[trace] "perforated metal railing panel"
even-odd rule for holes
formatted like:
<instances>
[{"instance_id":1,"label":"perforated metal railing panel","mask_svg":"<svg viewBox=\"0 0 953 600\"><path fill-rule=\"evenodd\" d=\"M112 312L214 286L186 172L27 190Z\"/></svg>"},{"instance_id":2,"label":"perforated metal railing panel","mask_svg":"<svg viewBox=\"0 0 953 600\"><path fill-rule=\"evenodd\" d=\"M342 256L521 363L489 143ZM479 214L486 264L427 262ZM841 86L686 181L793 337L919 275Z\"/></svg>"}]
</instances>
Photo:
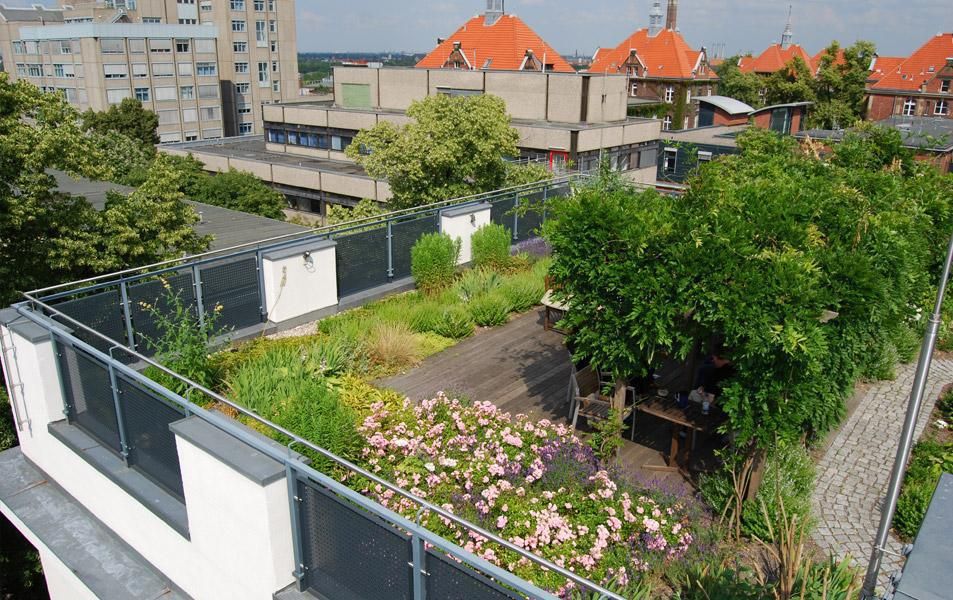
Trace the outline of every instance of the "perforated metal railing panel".
<instances>
[{"instance_id":1,"label":"perforated metal railing panel","mask_svg":"<svg viewBox=\"0 0 953 600\"><path fill-rule=\"evenodd\" d=\"M425 597L434 599L481 600L517 600L525 597L504 588L481 573L457 562L441 553L428 550L426 554L426 571L429 575L425 579L427 592Z\"/></svg>"},{"instance_id":2,"label":"perforated metal railing panel","mask_svg":"<svg viewBox=\"0 0 953 600\"><path fill-rule=\"evenodd\" d=\"M251 256L246 258L211 265L200 269L204 310L208 315L216 310L216 305L221 307L215 322L217 328L230 329L240 329L260 323L262 318L261 309L262 305L256 256Z\"/></svg>"},{"instance_id":3,"label":"perforated metal railing panel","mask_svg":"<svg viewBox=\"0 0 953 600\"><path fill-rule=\"evenodd\" d=\"M411 249L418 239L425 234L438 232L438 214L432 214L410 220L395 222L392 227L392 243L394 278L397 279L411 276Z\"/></svg>"},{"instance_id":4,"label":"perforated metal railing panel","mask_svg":"<svg viewBox=\"0 0 953 600\"><path fill-rule=\"evenodd\" d=\"M160 278L129 285L128 292L133 327L135 334L136 349L142 354L149 355L154 353L153 343L162 336L154 312L158 311L165 315L171 315L172 308L168 299L170 294L178 295L180 302L191 310L193 315L197 315L195 292L191 271L177 273L170 273Z\"/></svg>"},{"instance_id":5,"label":"perforated metal railing panel","mask_svg":"<svg viewBox=\"0 0 953 600\"><path fill-rule=\"evenodd\" d=\"M63 386L67 407L67 416L70 422L79 427L98 441L105 447L118 454L122 452L114 399L112 395L109 374L106 365L84 352L56 338L56 346Z\"/></svg>"},{"instance_id":6,"label":"perforated metal railing panel","mask_svg":"<svg viewBox=\"0 0 953 600\"><path fill-rule=\"evenodd\" d=\"M125 343L126 337L121 295L118 289L109 288L104 290L95 291L86 296L53 304L52 307L82 324L114 340ZM73 330L75 337L101 351L108 352L111 345L106 341L70 323L66 318L58 317L55 319Z\"/></svg>"},{"instance_id":7,"label":"perforated metal railing panel","mask_svg":"<svg viewBox=\"0 0 953 600\"><path fill-rule=\"evenodd\" d=\"M497 199L491 200L491 222L497 224L503 225L512 231L515 202L513 195Z\"/></svg>"},{"instance_id":8,"label":"perforated metal railing panel","mask_svg":"<svg viewBox=\"0 0 953 600\"><path fill-rule=\"evenodd\" d=\"M338 497L310 481L298 479L298 494L300 498L299 519L306 586L327 598L346 600L408 600L412 597L411 568L412 552L409 537L377 517Z\"/></svg>"},{"instance_id":9,"label":"perforated metal railing panel","mask_svg":"<svg viewBox=\"0 0 953 600\"><path fill-rule=\"evenodd\" d=\"M540 228L543 222L543 212L544 192L536 192L532 194L522 195L520 198L520 206L521 208L517 224L517 233L516 237L518 241L523 241L532 237L538 237Z\"/></svg>"},{"instance_id":10,"label":"perforated metal railing panel","mask_svg":"<svg viewBox=\"0 0 953 600\"><path fill-rule=\"evenodd\" d=\"M376 286L388 283L387 236L387 228L380 228L336 237L336 263L338 294L341 297L367 290Z\"/></svg>"},{"instance_id":11,"label":"perforated metal railing panel","mask_svg":"<svg viewBox=\"0 0 953 600\"><path fill-rule=\"evenodd\" d=\"M152 392L122 376L117 378L121 415L129 451L129 461L131 466L184 502L183 487L175 437L169 428L170 424L185 417L185 412L182 408L172 406Z\"/></svg>"}]
</instances>

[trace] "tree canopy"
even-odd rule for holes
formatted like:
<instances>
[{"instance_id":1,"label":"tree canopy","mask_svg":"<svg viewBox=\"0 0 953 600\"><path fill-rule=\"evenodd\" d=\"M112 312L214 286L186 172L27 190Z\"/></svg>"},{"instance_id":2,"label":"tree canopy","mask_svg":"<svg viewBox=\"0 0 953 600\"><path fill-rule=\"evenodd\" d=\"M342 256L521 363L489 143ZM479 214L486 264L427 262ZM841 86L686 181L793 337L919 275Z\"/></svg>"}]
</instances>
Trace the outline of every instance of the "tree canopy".
<instances>
[{"instance_id":1,"label":"tree canopy","mask_svg":"<svg viewBox=\"0 0 953 600\"><path fill-rule=\"evenodd\" d=\"M185 172L189 179L187 189L189 198L195 201L280 220L284 220L285 216L283 211L288 205L282 194L269 186L252 173L232 168L228 171L211 175L203 173L196 177L192 176L191 171Z\"/></svg>"},{"instance_id":2,"label":"tree canopy","mask_svg":"<svg viewBox=\"0 0 953 600\"><path fill-rule=\"evenodd\" d=\"M951 227L952 179L912 160L894 131L870 128L849 136L826 157L801 150L793 139L754 129L738 139L742 153L702 166L684 197L666 198L653 191L637 192L613 180L579 189L573 197L554 204L544 232L555 250L551 275L572 304L566 319L577 352L600 368L619 374L643 374L662 354L685 355L696 342L720 336L737 370L720 401L739 440L768 445L778 437L794 439L806 432L827 432L843 416L845 399L856 379L916 350L916 308L928 299Z\"/></svg>"},{"instance_id":3,"label":"tree canopy","mask_svg":"<svg viewBox=\"0 0 953 600\"><path fill-rule=\"evenodd\" d=\"M112 105L108 110L99 112L88 109L82 116L82 120L85 127L99 133L116 132L136 140L149 147L159 143L159 138L157 134L158 120L157 114L144 108L141 102L132 98L124 98L119 105Z\"/></svg>"},{"instance_id":4,"label":"tree canopy","mask_svg":"<svg viewBox=\"0 0 953 600\"><path fill-rule=\"evenodd\" d=\"M760 76L754 73L742 72L739 66L740 56L733 56L724 60L716 69L719 78L718 87L719 94L739 100L753 107L759 107L764 104L760 92L764 86L764 82Z\"/></svg>"},{"instance_id":5,"label":"tree canopy","mask_svg":"<svg viewBox=\"0 0 953 600\"><path fill-rule=\"evenodd\" d=\"M413 121L400 127L386 121L359 133L347 150L347 155L363 166L370 176L387 180L393 193L392 205L396 208L410 207L501 188L507 180L507 167L504 158L517 156L518 133L512 128L502 99L491 95L453 97L437 94L413 103L406 113Z\"/></svg>"}]
</instances>

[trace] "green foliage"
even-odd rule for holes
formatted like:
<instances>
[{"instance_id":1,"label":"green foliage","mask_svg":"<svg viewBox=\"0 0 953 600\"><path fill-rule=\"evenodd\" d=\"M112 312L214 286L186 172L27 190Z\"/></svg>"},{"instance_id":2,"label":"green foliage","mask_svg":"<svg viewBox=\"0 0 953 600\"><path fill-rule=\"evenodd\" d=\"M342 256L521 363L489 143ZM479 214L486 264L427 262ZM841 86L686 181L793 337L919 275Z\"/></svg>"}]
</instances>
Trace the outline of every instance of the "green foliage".
<instances>
[{"instance_id":1,"label":"green foliage","mask_svg":"<svg viewBox=\"0 0 953 600\"><path fill-rule=\"evenodd\" d=\"M469 312L462 307L456 306L451 306L443 309L438 313L438 317L433 326L433 332L444 337L452 339L462 339L470 336L473 332L475 324Z\"/></svg>"},{"instance_id":2,"label":"green foliage","mask_svg":"<svg viewBox=\"0 0 953 600\"><path fill-rule=\"evenodd\" d=\"M469 302L494 290L500 287L503 281L502 277L496 272L491 270L475 268L464 272L455 286L455 290L464 302Z\"/></svg>"},{"instance_id":3,"label":"green foliage","mask_svg":"<svg viewBox=\"0 0 953 600\"><path fill-rule=\"evenodd\" d=\"M586 441L600 460L608 464L615 458L619 450L624 446L625 442L622 436L622 417L616 409L611 409L606 420L594 420L589 424L593 431Z\"/></svg>"},{"instance_id":4,"label":"green foliage","mask_svg":"<svg viewBox=\"0 0 953 600\"><path fill-rule=\"evenodd\" d=\"M767 76L764 81L765 97L765 105L771 105L807 101L814 101L816 96L813 87L813 74L809 65L800 57L796 56L781 69Z\"/></svg>"},{"instance_id":5,"label":"green foliage","mask_svg":"<svg viewBox=\"0 0 953 600\"><path fill-rule=\"evenodd\" d=\"M824 160L800 153L794 141L769 132L753 131L739 138L740 155L723 157L697 172L686 195L675 199L629 189L617 182L600 180L551 205L545 234L555 253L550 274L571 306L563 322L571 334L577 353L604 371L644 375L662 353L678 356L717 333L736 369L720 401L741 448L751 439L763 446L830 430L845 413L844 399L872 360L870 350L896 338L896 324L908 324L936 276L951 223L953 180L909 159L896 133L873 129L849 135ZM827 312L838 313L835 319L822 319Z\"/></svg>"},{"instance_id":6,"label":"green foliage","mask_svg":"<svg viewBox=\"0 0 953 600\"><path fill-rule=\"evenodd\" d=\"M953 423L953 388L945 392L940 398L937 403L937 409L939 412L941 418L949 423Z\"/></svg>"},{"instance_id":7,"label":"green foliage","mask_svg":"<svg viewBox=\"0 0 953 600\"><path fill-rule=\"evenodd\" d=\"M675 597L679 600L767 600L772 597L770 586L759 582L754 571L749 567L736 563L732 563L722 559L716 562L699 562L689 565Z\"/></svg>"},{"instance_id":8,"label":"green foliage","mask_svg":"<svg viewBox=\"0 0 953 600\"><path fill-rule=\"evenodd\" d=\"M415 121L400 127L384 120L371 129L361 131L347 149L347 155L363 166L372 177L386 179L394 193L389 205L397 209L427 204L452 198L499 189L505 184L508 169L504 157L517 156L518 133L511 126L502 99L488 95L458 97L435 95L412 104L406 114Z\"/></svg>"},{"instance_id":9,"label":"green foliage","mask_svg":"<svg viewBox=\"0 0 953 600\"><path fill-rule=\"evenodd\" d=\"M768 454L761 487L753 500L746 503L742 517L743 532L747 535L767 541L771 541L770 530L778 527L769 527L769 523L778 523L782 504L788 517L797 517L799 522L809 524L811 520L811 511L810 498L813 490L814 474L814 464L806 449L798 443L783 443Z\"/></svg>"},{"instance_id":10,"label":"green foliage","mask_svg":"<svg viewBox=\"0 0 953 600\"><path fill-rule=\"evenodd\" d=\"M476 297L469 301L467 307L470 313L477 325L487 327L493 327L505 324L508 320L511 307L505 295L498 291L493 291Z\"/></svg>"},{"instance_id":11,"label":"green foliage","mask_svg":"<svg viewBox=\"0 0 953 600\"><path fill-rule=\"evenodd\" d=\"M531 272L517 274L507 278L500 286L500 292L506 299L512 310L517 313L524 312L539 304L546 290L543 279Z\"/></svg>"},{"instance_id":12,"label":"green foliage","mask_svg":"<svg viewBox=\"0 0 953 600\"><path fill-rule=\"evenodd\" d=\"M377 202L369 199L362 199L354 208L337 205L328 205L327 214L327 225L337 225L350 222L356 220L376 217L384 214L388 211Z\"/></svg>"},{"instance_id":13,"label":"green foliage","mask_svg":"<svg viewBox=\"0 0 953 600\"><path fill-rule=\"evenodd\" d=\"M472 250L472 260L476 268L505 269L510 261L510 247L512 243L512 234L509 229L502 225L492 223L483 226L476 230L471 236Z\"/></svg>"},{"instance_id":14,"label":"green foliage","mask_svg":"<svg viewBox=\"0 0 953 600\"><path fill-rule=\"evenodd\" d=\"M809 111L808 126L814 128L844 128L852 125L864 116L866 108L866 85L871 61L876 51L873 43L861 40L848 47L842 49L835 40L826 50L821 59L813 85L816 101ZM842 54L843 60L836 60Z\"/></svg>"},{"instance_id":15,"label":"green foliage","mask_svg":"<svg viewBox=\"0 0 953 600\"><path fill-rule=\"evenodd\" d=\"M417 287L427 293L432 293L445 288L451 284L456 274L456 266L460 250L460 242L452 240L447 234L432 233L421 236L411 249L411 271Z\"/></svg>"},{"instance_id":16,"label":"green foliage","mask_svg":"<svg viewBox=\"0 0 953 600\"><path fill-rule=\"evenodd\" d=\"M953 472L953 444L944 444L931 440L924 440L914 447L898 501L897 508L892 525L904 539L912 539L916 536L940 478L944 472Z\"/></svg>"},{"instance_id":17,"label":"green foliage","mask_svg":"<svg viewBox=\"0 0 953 600\"><path fill-rule=\"evenodd\" d=\"M7 391L1 384L0 386L0 452L18 445L18 441L15 429L15 425L12 419L12 409Z\"/></svg>"},{"instance_id":18,"label":"green foliage","mask_svg":"<svg viewBox=\"0 0 953 600\"><path fill-rule=\"evenodd\" d=\"M839 560L833 557L823 561L808 561L799 571L794 586L795 593L793 597L808 600L852 600L857 597L860 587L860 573L852 565L849 557Z\"/></svg>"},{"instance_id":19,"label":"green foliage","mask_svg":"<svg viewBox=\"0 0 953 600\"><path fill-rule=\"evenodd\" d=\"M538 163L517 164L508 162L506 164L506 174L504 187L509 188L543 181L547 181L553 178L553 174L546 165Z\"/></svg>"},{"instance_id":20,"label":"green foliage","mask_svg":"<svg viewBox=\"0 0 953 600\"><path fill-rule=\"evenodd\" d=\"M252 173L241 171L232 168L227 171L199 178L195 182L190 191L190 199L195 201L278 220L285 220L284 209L288 205L282 194L269 186Z\"/></svg>"},{"instance_id":21,"label":"green foliage","mask_svg":"<svg viewBox=\"0 0 953 600\"><path fill-rule=\"evenodd\" d=\"M100 133L115 132L137 141L146 146L153 146L159 143L159 138L156 132L158 125L158 115L150 110L144 109L141 102L132 98L124 98L120 104L111 106L105 111L94 111L90 109L81 115L84 128Z\"/></svg>"},{"instance_id":22,"label":"green foliage","mask_svg":"<svg viewBox=\"0 0 953 600\"><path fill-rule=\"evenodd\" d=\"M124 185L136 187L142 184L146 179L150 165L156 154L154 147L144 145L139 141L116 131L108 130L101 132L90 132L89 137L92 142L102 154L110 157L112 169L112 181Z\"/></svg>"},{"instance_id":23,"label":"green foliage","mask_svg":"<svg viewBox=\"0 0 953 600\"><path fill-rule=\"evenodd\" d=\"M726 59L715 69L719 77L718 88L718 94L736 99L756 108L763 106L763 100L759 93L764 86L764 82L760 76L754 73L745 73L740 70L738 63L742 57L734 56Z\"/></svg>"}]
</instances>

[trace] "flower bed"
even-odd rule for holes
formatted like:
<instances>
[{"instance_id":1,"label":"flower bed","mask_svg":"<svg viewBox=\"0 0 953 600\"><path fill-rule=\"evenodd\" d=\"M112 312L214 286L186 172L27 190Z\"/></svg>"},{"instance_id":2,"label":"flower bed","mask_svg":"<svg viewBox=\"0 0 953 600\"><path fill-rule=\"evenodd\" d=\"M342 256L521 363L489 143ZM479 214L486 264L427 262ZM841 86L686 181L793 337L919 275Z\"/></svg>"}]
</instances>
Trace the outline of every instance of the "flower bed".
<instances>
[{"instance_id":1,"label":"flower bed","mask_svg":"<svg viewBox=\"0 0 953 600\"><path fill-rule=\"evenodd\" d=\"M561 566L621 590L636 585L642 571L683 556L693 542L684 505L669 503L617 483L588 447L580 442L566 426L504 413L486 401L468 405L442 396L417 404L407 401L395 409L377 403L359 428L366 442L361 461L373 472L423 498ZM571 587L564 578L440 516L427 513L422 521L428 528L488 560L544 588L568 594ZM349 482L365 494L406 517L415 519L418 508L415 504L363 479Z\"/></svg>"}]
</instances>

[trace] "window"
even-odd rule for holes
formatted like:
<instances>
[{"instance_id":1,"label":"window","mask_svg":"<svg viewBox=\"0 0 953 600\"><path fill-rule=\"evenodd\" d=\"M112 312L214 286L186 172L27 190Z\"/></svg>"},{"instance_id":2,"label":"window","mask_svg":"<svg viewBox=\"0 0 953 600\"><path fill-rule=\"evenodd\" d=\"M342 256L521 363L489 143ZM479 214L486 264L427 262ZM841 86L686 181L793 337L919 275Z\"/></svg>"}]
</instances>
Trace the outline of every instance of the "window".
<instances>
[{"instance_id":1,"label":"window","mask_svg":"<svg viewBox=\"0 0 953 600\"><path fill-rule=\"evenodd\" d=\"M157 112L158 117L160 125L175 124L179 123L179 112L176 108L171 110L161 110Z\"/></svg>"},{"instance_id":2,"label":"window","mask_svg":"<svg viewBox=\"0 0 953 600\"><path fill-rule=\"evenodd\" d=\"M150 102L150 88L146 87L138 87L134 89L135 94L135 98L141 102Z\"/></svg>"},{"instance_id":3,"label":"window","mask_svg":"<svg viewBox=\"0 0 953 600\"><path fill-rule=\"evenodd\" d=\"M703 151L699 150L697 154L697 163L711 162L713 156L711 151Z\"/></svg>"},{"instance_id":4,"label":"window","mask_svg":"<svg viewBox=\"0 0 953 600\"><path fill-rule=\"evenodd\" d=\"M125 88L121 89L110 89L106 91L107 102L110 104L116 104L121 103L123 99L130 97L130 90Z\"/></svg>"},{"instance_id":5,"label":"window","mask_svg":"<svg viewBox=\"0 0 953 600\"><path fill-rule=\"evenodd\" d=\"M247 31L246 22L243 20L231 20L231 30L234 32L243 32Z\"/></svg>"},{"instance_id":6,"label":"window","mask_svg":"<svg viewBox=\"0 0 953 600\"><path fill-rule=\"evenodd\" d=\"M251 114L252 111L250 103L242 102L237 105L237 110L238 114Z\"/></svg>"},{"instance_id":7,"label":"window","mask_svg":"<svg viewBox=\"0 0 953 600\"><path fill-rule=\"evenodd\" d=\"M951 80L947 79L948 80L942 80L941 82L940 89L941 93L949 93L951 88Z\"/></svg>"},{"instance_id":8,"label":"window","mask_svg":"<svg viewBox=\"0 0 953 600\"><path fill-rule=\"evenodd\" d=\"M274 40L270 42L270 50L273 54L278 52L278 40Z\"/></svg>"},{"instance_id":9,"label":"window","mask_svg":"<svg viewBox=\"0 0 953 600\"><path fill-rule=\"evenodd\" d=\"M152 69L153 77L170 77L174 76L174 63L152 63Z\"/></svg>"},{"instance_id":10,"label":"window","mask_svg":"<svg viewBox=\"0 0 953 600\"><path fill-rule=\"evenodd\" d=\"M353 138L349 136L331 135L331 150L338 151L344 151L352 143Z\"/></svg>"},{"instance_id":11,"label":"window","mask_svg":"<svg viewBox=\"0 0 953 600\"><path fill-rule=\"evenodd\" d=\"M201 121L213 121L220 120L220 110L218 106L214 106L212 107L204 107L200 108Z\"/></svg>"},{"instance_id":12,"label":"window","mask_svg":"<svg viewBox=\"0 0 953 600\"><path fill-rule=\"evenodd\" d=\"M251 135L253 132L253 123L240 123L239 126L239 135Z\"/></svg>"},{"instance_id":13,"label":"window","mask_svg":"<svg viewBox=\"0 0 953 600\"><path fill-rule=\"evenodd\" d=\"M124 39L101 39L100 43L101 45L101 52L104 54L121 54L125 53Z\"/></svg>"},{"instance_id":14,"label":"window","mask_svg":"<svg viewBox=\"0 0 953 600\"><path fill-rule=\"evenodd\" d=\"M935 105L934 114L937 115L944 115L942 116L948 115L949 111L948 107L947 100L938 100Z\"/></svg>"},{"instance_id":15,"label":"window","mask_svg":"<svg viewBox=\"0 0 953 600\"><path fill-rule=\"evenodd\" d=\"M272 88L273 92L278 93L280 92L280 81L276 80L272 82Z\"/></svg>"},{"instance_id":16,"label":"window","mask_svg":"<svg viewBox=\"0 0 953 600\"><path fill-rule=\"evenodd\" d=\"M197 75L202 76L215 76L217 73L217 64L213 62L200 62L196 64L196 69Z\"/></svg>"},{"instance_id":17,"label":"window","mask_svg":"<svg viewBox=\"0 0 953 600\"><path fill-rule=\"evenodd\" d=\"M155 97L156 101L172 101L176 100L177 96L177 89L174 87L156 87L155 90Z\"/></svg>"},{"instance_id":18,"label":"window","mask_svg":"<svg viewBox=\"0 0 953 600\"><path fill-rule=\"evenodd\" d=\"M182 111L182 119L184 123L193 123L198 121L198 110L195 108L184 108Z\"/></svg>"},{"instance_id":19,"label":"window","mask_svg":"<svg viewBox=\"0 0 953 600\"><path fill-rule=\"evenodd\" d=\"M77 92L75 88L58 88L57 91L63 95L67 102L72 103L76 103L77 99Z\"/></svg>"},{"instance_id":20,"label":"window","mask_svg":"<svg viewBox=\"0 0 953 600\"><path fill-rule=\"evenodd\" d=\"M178 39L175 43L176 43L176 53L190 53L190 44L189 40Z\"/></svg>"},{"instance_id":21,"label":"window","mask_svg":"<svg viewBox=\"0 0 953 600\"><path fill-rule=\"evenodd\" d=\"M211 12L213 9L212 3L209 1L203 1L200 6L200 10L203 12Z\"/></svg>"},{"instance_id":22,"label":"window","mask_svg":"<svg viewBox=\"0 0 953 600\"><path fill-rule=\"evenodd\" d=\"M230 0L230 9L234 11L245 11L245 0Z\"/></svg>"},{"instance_id":23,"label":"window","mask_svg":"<svg viewBox=\"0 0 953 600\"><path fill-rule=\"evenodd\" d=\"M152 39L149 41L150 51L153 53L171 53L172 49L172 39Z\"/></svg>"},{"instance_id":24,"label":"window","mask_svg":"<svg viewBox=\"0 0 953 600\"><path fill-rule=\"evenodd\" d=\"M249 73L249 62L236 62L234 65L235 73L245 74Z\"/></svg>"},{"instance_id":25,"label":"window","mask_svg":"<svg viewBox=\"0 0 953 600\"><path fill-rule=\"evenodd\" d=\"M203 139L216 139L222 137L222 130L219 128L212 129L203 129L202 131Z\"/></svg>"},{"instance_id":26,"label":"window","mask_svg":"<svg viewBox=\"0 0 953 600\"><path fill-rule=\"evenodd\" d=\"M18 77L28 77L28 72L27 65L22 63L16 63L16 73Z\"/></svg>"},{"instance_id":27,"label":"window","mask_svg":"<svg viewBox=\"0 0 953 600\"><path fill-rule=\"evenodd\" d=\"M198 89L198 94L200 99L215 99L219 97L219 85L200 85Z\"/></svg>"},{"instance_id":28,"label":"window","mask_svg":"<svg viewBox=\"0 0 953 600\"><path fill-rule=\"evenodd\" d=\"M673 86L666 86L664 94L664 101L667 103L674 103L674 98L675 90Z\"/></svg>"},{"instance_id":29,"label":"window","mask_svg":"<svg viewBox=\"0 0 953 600\"><path fill-rule=\"evenodd\" d=\"M144 39L128 39L129 53L145 53L146 47Z\"/></svg>"},{"instance_id":30,"label":"window","mask_svg":"<svg viewBox=\"0 0 953 600\"><path fill-rule=\"evenodd\" d=\"M248 53L248 45L246 41L234 41L233 44L233 52L238 53Z\"/></svg>"},{"instance_id":31,"label":"window","mask_svg":"<svg viewBox=\"0 0 953 600\"><path fill-rule=\"evenodd\" d=\"M272 61L272 72L274 73L278 73L279 71L279 62L277 61Z\"/></svg>"},{"instance_id":32,"label":"window","mask_svg":"<svg viewBox=\"0 0 953 600\"><path fill-rule=\"evenodd\" d=\"M28 76L33 77L42 77L43 73L42 64L31 63L26 65L27 69Z\"/></svg>"},{"instance_id":33,"label":"window","mask_svg":"<svg viewBox=\"0 0 953 600\"><path fill-rule=\"evenodd\" d=\"M74 66L71 62L67 64L53 64L55 77L71 78L75 77L75 73Z\"/></svg>"},{"instance_id":34,"label":"window","mask_svg":"<svg viewBox=\"0 0 953 600\"><path fill-rule=\"evenodd\" d=\"M142 63L134 63L132 66L132 73L134 78L145 78L149 76L148 64Z\"/></svg>"},{"instance_id":35,"label":"window","mask_svg":"<svg viewBox=\"0 0 953 600\"><path fill-rule=\"evenodd\" d=\"M176 143L180 141L180 134L172 132L174 133L162 133L159 135L160 143Z\"/></svg>"},{"instance_id":36,"label":"window","mask_svg":"<svg viewBox=\"0 0 953 600\"><path fill-rule=\"evenodd\" d=\"M185 141L187 142L192 141L196 141L198 138L198 133L196 132L186 132L185 135Z\"/></svg>"},{"instance_id":37,"label":"window","mask_svg":"<svg viewBox=\"0 0 953 600\"><path fill-rule=\"evenodd\" d=\"M662 129L663 131L667 131L671 129L672 123L672 117L670 116L665 116L662 123Z\"/></svg>"},{"instance_id":38,"label":"window","mask_svg":"<svg viewBox=\"0 0 953 600\"><path fill-rule=\"evenodd\" d=\"M235 84L236 93L242 95L246 95L250 93L250 82L239 82Z\"/></svg>"},{"instance_id":39,"label":"window","mask_svg":"<svg viewBox=\"0 0 953 600\"><path fill-rule=\"evenodd\" d=\"M265 0L253 0L253 4L255 12L264 12L265 8Z\"/></svg>"},{"instance_id":40,"label":"window","mask_svg":"<svg viewBox=\"0 0 953 600\"><path fill-rule=\"evenodd\" d=\"M215 53L215 39L208 39L198 39L194 40L194 46L195 52L200 53Z\"/></svg>"},{"instance_id":41,"label":"window","mask_svg":"<svg viewBox=\"0 0 953 600\"><path fill-rule=\"evenodd\" d=\"M185 100L194 100L194 87L190 85L188 86L180 86L180 99Z\"/></svg>"},{"instance_id":42,"label":"window","mask_svg":"<svg viewBox=\"0 0 953 600\"><path fill-rule=\"evenodd\" d=\"M916 108L917 104L915 98L909 97L905 99L903 106L902 113L905 116L914 116L916 113Z\"/></svg>"},{"instance_id":43,"label":"window","mask_svg":"<svg viewBox=\"0 0 953 600\"><path fill-rule=\"evenodd\" d=\"M147 24L158 24L162 23L162 21L160 17L142 17L142 23Z\"/></svg>"},{"instance_id":44,"label":"window","mask_svg":"<svg viewBox=\"0 0 953 600\"><path fill-rule=\"evenodd\" d=\"M178 24L185 25L193 25L197 24L197 19L195 18L179 18L178 20Z\"/></svg>"},{"instance_id":45,"label":"window","mask_svg":"<svg viewBox=\"0 0 953 600\"><path fill-rule=\"evenodd\" d=\"M70 41L60 41L58 45L59 54L64 55L68 55L73 53L72 45Z\"/></svg>"},{"instance_id":46,"label":"window","mask_svg":"<svg viewBox=\"0 0 953 600\"><path fill-rule=\"evenodd\" d=\"M258 70L258 79L259 87L268 87L270 82L269 75L269 66L267 62L260 62L257 64Z\"/></svg>"},{"instance_id":47,"label":"window","mask_svg":"<svg viewBox=\"0 0 953 600\"><path fill-rule=\"evenodd\" d=\"M637 97L638 93L638 83L633 81L631 84L630 89L630 96L635 97Z\"/></svg>"},{"instance_id":48,"label":"window","mask_svg":"<svg viewBox=\"0 0 953 600\"><path fill-rule=\"evenodd\" d=\"M12 44L13 52L15 55L19 55L26 54L26 47L24 41L13 41Z\"/></svg>"},{"instance_id":49,"label":"window","mask_svg":"<svg viewBox=\"0 0 953 600\"><path fill-rule=\"evenodd\" d=\"M126 64L106 64L103 66L104 70L104 77L107 79L124 79L128 77L128 68Z\"/></svg>"},{"instance_id":50,"label":"window","mask_svg":"<svg viewBox=\"0 0 953 600\"><path fill-rule=\"evenodd\" d=\"M193 75L193 66L191 62L182 62L177 64L178 75L184 77L189 77Z\"/></svg>"},{"instance_id":51,"label":"window","mask_svg":"<svg viewBox=\"0 0 953 600\"><path fill-rule=\"evenodd\" d=\"M269 20L269 32L273 33L277 33L277 21L275 20Z\"/></svg>"},{"instance_id":52,"label":"window","mask_svg":"<svg viewBox=\"0 0 953 600\"><path fill-rule=\"evenodd\" d=\"M667 174L675 173L676 170L678 149L666 147L664 151L663 158L663 172Z\"/></svg>"},{"instance_id":53,"label":"window","mask_svg":"<svg viewBox=\"0 0 953 600\"><path fill-rule=\"evenodd\" d=\"M256 33L256 43L258 47L265 47L267 43L266 23L262 20L258 20L255 25Z\"/></svg>"}]
</instances>

